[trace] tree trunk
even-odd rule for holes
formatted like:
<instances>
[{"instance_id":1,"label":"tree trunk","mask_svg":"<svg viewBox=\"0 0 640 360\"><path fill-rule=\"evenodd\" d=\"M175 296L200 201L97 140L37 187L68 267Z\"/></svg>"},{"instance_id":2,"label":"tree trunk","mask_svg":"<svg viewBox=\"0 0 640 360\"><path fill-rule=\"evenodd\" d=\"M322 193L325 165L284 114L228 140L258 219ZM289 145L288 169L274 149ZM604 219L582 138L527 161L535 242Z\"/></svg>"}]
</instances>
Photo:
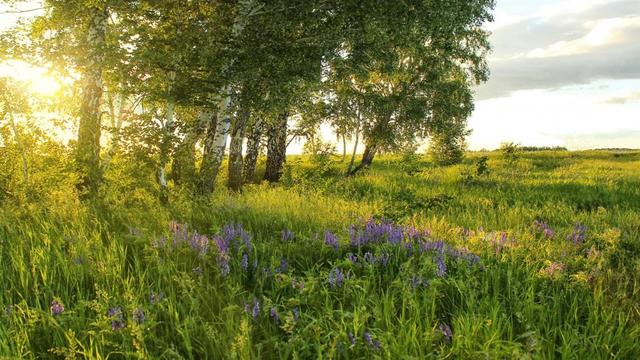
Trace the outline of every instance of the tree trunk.
<instances>
[{"instance_id":1,"label":"tree trunk","mask_svg":"<svg viewBox=\"0 0 640 360\"><path fill-rule=\"evenodd\" d=\"M370 167L375 156L378 150L378 145L372 141L367 143L362 158L360 162L350 173L350 175L355 175L359 171L364 168Z\"/></svg>"},{"instance_id":2,"label":"tree trunk","mask_svg":"<svg viewBox=\"0 0 640 360\"><path fill-rule=\"evenodd\" d=\"M262 127L263 125L261 120L257 120L253 125L250 133L247 140L247 148L246 155L244 160L244 164L243 175L245 183L249 183L253 181L255 174L256 165L259 153L260 142L262 134Z\"/></svg>"},{"instance_id":3,"label":"tree trunk","mask_svg":"<svg viewBox=\"0 0 640 360\"><path fill-rule=\"evenodd\" d=\"M241 190L243 183L243 163L242 148L245 130L249 115L248 111L244 110L236 120L231 135L228 170L228 187L236 191Z\"/></svg>"},{"instance_id":4,"label":"tree trunk","mask_svg":"<svg viewBox=\"0 0 640 360\"><path fill-rule=\"evenodd\" d=\"M25 188L28 186L29 181L29 177L28 162L24 145L21 141L17 126L15 120L12 107L4 93L3 98L5 105L5 110L8 115L10 124L14 135L14 140L20 152L22 163L23 176ZM0 116L0 120L4 118L4 114L3 113L1 118Z\"/></svg>"},{"instance_id":5,"label":"tree trunk","mask_svg":"<svg viewBox=\"0 0 640 360\"><path fill-rule=\"evenodd\" d=\"M287 132L287 126L288 112L285 111L279 115L276 122L269 127L267 149L267 159L264 179L270 182L276 182L280 180L283 170L283 166L286 160Z\"/></svg>"},{"instance_id":6,"label":"tree trunk","mask_svg":"<svg viewBox=\"0 0 640 360\"><path fill-rule=\"evenodd\" d=\"M209 193L213 191L213 183L208 182L206 181L211 179L215 170L214 168L215 164L215 150L214 152L215 144L216 131L218 120L218 114L211 114L211 117L208 122L204 140L204 144L203 157L199 175L200 189L202 193Z\"/></svg>"},{"instance_id":7,"label":"tree trunk","mask_svg":"<svg viewBox=\"0 0 640 360\"><path fill-rule=\"evenodd\" d=\"M82 78L83 89L79 117L79 127L76 154L76 162L80 178L78 185L79 191L87 191L91 194L97 194L101 178L100 157L101 113L100 109L102 94L102 73L106 30L108 15L106 8L91 7L89 26L87 30L87 40L89 47L85 56L87 63Z\"/></svg>"},{"instance_id":8,"label":"tree trunk","mask_svg":"<svg viewBox=\"0 0 640 360\"><path fill-rule=\"evenodd\" d=\"M346 173L347 175L351 174L355 160L358 144L359 146L359 129L356 129L355 136L355 141L354 145L350 162Z\"/></svg>"},{"instance_id":9,"label":"tree trunk","mask_svg":"<svg viewBox=\"0 0 640 360\"><path fill-rule=\"evenodd\" d=\"M175 127L174 117L175 101L171 98L167 100L167 107L164 125L163 128L163 134L160 146L160 151L158 171L158 181L161 189L160 199L162 203L167 203L168 199L168 183L166 173L166 169L169 159L169 155L173 139ZM172 84L175 79L175 72L171 71L169 75L169 92L172 88Z\"/></svg>"}]
</instances>

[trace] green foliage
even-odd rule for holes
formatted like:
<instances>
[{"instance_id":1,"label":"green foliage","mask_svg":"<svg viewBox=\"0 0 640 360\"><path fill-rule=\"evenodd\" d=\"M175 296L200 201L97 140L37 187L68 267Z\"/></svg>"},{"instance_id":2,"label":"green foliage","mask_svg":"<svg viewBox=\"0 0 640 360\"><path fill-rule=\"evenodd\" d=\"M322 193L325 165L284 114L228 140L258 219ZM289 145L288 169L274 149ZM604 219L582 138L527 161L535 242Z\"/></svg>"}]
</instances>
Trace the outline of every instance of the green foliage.
<instances>
[{"instance_id":1,"label":"green foliage","mask_svg":"<svg viewBox=\"0 0 640 360\"><path fill-rule=\"evenodd\" d=\"M56 152L44 141L33 155L31 174L38 184L37 197L8 196L0 207L0 256L0 281L7 286L0 294L0 356L12 358L98 357L117 356L145 358L188 357L288 358L292 357L381 358L546 358L580 356L587 358L636 358L640 353L636 339L640 332L637 305L640 299L632 284L640 280L638 158L620 159L608 152L536 153L520 160L554 161L554 168L535 166L519 177L505 177L500 170L481 174L461 191L457 176L466 165L432 168L427 172L407 174L401 157L388 155L361 176L346 178L338 173L307 181L300 177L285 185L249 185L240 193L219 189L208 199L194 199L178 191L172 192L169 208L158 203L152 169L135 168L134 151L115 156L106 172L105 201L80 203L62 162L71 152ZM397 223L430 231L430 241L441 239L450 245L481 255L481 267L471 267L449 255L445 258L447 276L437 277L437 258L386 244L350 248L349 225L359 226L368 218L394 218ZM174 246L169 222L174 219L211 238L226 224L240 223L251 236L251 251L242 243L228 253L231 272L224 277L213 240L203 257L186 244ZM289 157L287 164L293 173L302 174L318 166L309 157ZM389 256L388 265L353 264L347 259L350 252L363 259L367 251L376 257ZM503 163L501 154L467 154L468 164L498 164ZM338 267L348 276L341 288L330 287L329 272ZM115 329L108 311L121 306L125 327ZM339 237L339 251L324 244L324 232L330 230ZM255 300L260 300L260 313L255 320L244 311ZM20 181L19 176L3 179L15 195L26 190L10 185ZM249 255L249 270L256 259L256 270L241 271L243 251ZM11 161L20 157L3 143L0 149ZM50 308L54 300L65 306L62 313L54 316ZM444 323L452 329L452 339L448 342L439 327ZM365 332L381 344L379 351L366 343ZM552 233L543 233L535 221L543 221ZM136 324L138 309L145 311L144 323ZM283 241L282 230L293 232L292 240ZM289 268L277 274L282 257ZM270 314L272 306L281 320L276 324ZM48 166L36 165L41 157ZM357 342L351 347L350 332Z\"/></svg>"}]
</instances>

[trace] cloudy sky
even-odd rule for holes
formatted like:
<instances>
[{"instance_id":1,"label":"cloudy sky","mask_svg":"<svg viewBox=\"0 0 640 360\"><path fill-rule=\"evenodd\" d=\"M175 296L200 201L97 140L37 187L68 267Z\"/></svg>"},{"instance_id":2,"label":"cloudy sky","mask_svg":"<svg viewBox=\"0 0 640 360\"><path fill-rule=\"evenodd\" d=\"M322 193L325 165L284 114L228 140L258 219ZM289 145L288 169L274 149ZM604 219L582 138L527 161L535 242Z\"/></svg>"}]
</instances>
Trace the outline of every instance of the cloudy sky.
<instances>
[{"instance_id":1,"label":"cloudy sky","mask_svg":"<svg viewBox=\"0 0 640 360\"><path fill-rule=\"evenodd\" d=\"M489 60L492 73L489 81L477 89L476 111L469 122L473 132L469 140L472 149L495 148L503 141L512 141L526 145L562 145L574 149L602 147L640 147L640 0L498 0L494 23L489 26L493 33L491 39L494 48Z\"/></svg>"},{"instance_id":2,"label":"cloudy sky","mask_svg":"<svg viewBox=\"0 0 640 360\"><path fill-rule=\"evenodd\" d=\"M583 149L605 147L625 147L640 148L640 0L497 0L495 15L496 21L491 24L493 51L489 58L492 73L489 81L477 89L476 110L469 122L473 132L468 141L471 149L496 148L503 142L515 142L524 145L553 146L559 145L574 149ZM14 23L17 15L0 14L0 31ZM295 153L302 144L293 144Z\"/></svg>"}]
</instances>

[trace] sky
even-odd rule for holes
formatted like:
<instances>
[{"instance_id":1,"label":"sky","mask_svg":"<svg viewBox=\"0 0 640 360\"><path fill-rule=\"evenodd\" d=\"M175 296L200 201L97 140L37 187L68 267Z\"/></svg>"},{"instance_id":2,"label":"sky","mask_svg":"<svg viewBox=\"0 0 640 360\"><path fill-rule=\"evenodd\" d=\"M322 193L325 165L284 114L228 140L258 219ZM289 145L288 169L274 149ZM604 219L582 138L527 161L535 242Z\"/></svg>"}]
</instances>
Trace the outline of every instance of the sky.
<instances>
[{"instance_id":1,"label":"sky","mask_svg":"<svg viewBox=\"0 0 640 360\"><path fill-rule=\"evenodd\" d=\"M469 126L472 132L468 140L470 150L494 149L504 142L513 142L528 146L565 146L572 150L621 147L640 148L640 0L497 0L494 22L486 26L491 32L492 53L488 57L491 74L488 82L476 88L476 109L469 120ZM0 31L12 25L19 16L12 14L2 14L3 7L0 3ZM336 141L326 127L323 132L326 141ZM301 150L303 144L293 143L290 152L295 153Z\"/></svg>"}]
</instances>

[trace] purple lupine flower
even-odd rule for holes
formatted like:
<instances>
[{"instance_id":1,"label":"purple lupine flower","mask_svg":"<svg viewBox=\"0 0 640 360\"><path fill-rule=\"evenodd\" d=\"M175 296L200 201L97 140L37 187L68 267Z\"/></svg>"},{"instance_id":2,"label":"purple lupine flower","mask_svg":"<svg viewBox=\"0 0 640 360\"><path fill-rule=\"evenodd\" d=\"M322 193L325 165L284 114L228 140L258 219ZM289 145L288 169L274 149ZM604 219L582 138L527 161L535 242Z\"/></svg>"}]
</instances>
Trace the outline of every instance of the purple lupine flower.
<instances>
[{"instance_id":1,"label":"purple lupine flower","mask_svg":"<svg viewBox=\"0 0 640 360\"><path fill-rule=\"evenodd\" d=\"M199 233L195 232L190 237L189 243L194 252L196 252L199 256L203 256L207 253L209 246L209 240L207 236L198 234Z\"/></svg>"},{"instance_id":2,"label":"purple lupine flower","mask_svg":"<svg viewBox=\"0 0 640 360\"><path fill-rule=\"evenodd\" d=\"M349 339L349 340L352 346L355 346L356 342L356 339L353 333L351 332L350 331L348 335Z\"/></svg>"},{"instance_id":3,"label":"purple lupine flower","mask_svg":"<svg viewBox=\"0 0 640 360\"><path fill-rule=\"evenodd\" d=\"M222 255L223 254L228 254L229 252L229 241L222 237L218 236L214 236L213 240L215 242L218 253Z\"/></svg>"},{"instance_id":4,"label":"purple lupine flower","mask_svg":"<svg viewBox=\"0 0 640 360\"><path fill-rule=\"evenodd\" d=\"M275 307L271 307L270 310L270 315L272 319L276 325L280 323L280 319L278 313L277 314L277 310Z\"/></svg>"},{"instance_id":5,"label":"purple lupine flower","mask_svg":"<svg viewBox=\"0 0 640 360\"><path fill-rule=\"evenodd\" d=\"M241 266L242 270L246 272L248 268L248 255L245 253L243 253L241 261Z\"/></svg>"},{"instance_id":6,"label":"purple lupine flower","mask_svg":"<svg viewBox=\"0 0 640 360\"><path fill-rule=\"evenodd\" d=\"M325 231L324 236L324 240L326 245L333 248L336 252L339 250L339 246L338 237L333 233L329 231Z\"/></svg>"},{"instance_id":7,"label":"purple lupine flower","mask_svg":"<svg viewBox=\"0 0 640 360\"><path fill-rule=\"evenodd\" d=\"M299 310L296 306L295 308L294 306L293 311L294 320L297 321L299 320L300 312L299 314Z\"/></svg>"},{"instance_id":8,"label":"purple lupine flower","mask_svg":"<svg viewBox=\"0 0 640 360\"><path fill-rule=\"evenodd\" d=\"M364 256L365 263L366 262L367 262L373 265L376 263L376 256L372 253L370 252L366 252Z\"/></svg>"},{"instance_id":9,"label":"purple lupine flower","mask_svg":"<svg viewBox=\"0 0 640 360\"><path fill-rule=\"evenodd\" d=\"M586 236L587 227L584 225L580 223L576 223L574 226L573 233L568 236L568 240L573 242L574 245L579 245L583 244Z\"/></svg>"},{"instance_id":10,"label":"purple lupine flower","mask_svg":"<svg viewBox=\"0 0 640 360\"><path fill-rule=\"evenodd\" d=\"M157 248L161 248L165 247L167 240L165 236L163 235L160 236L152 241L152 247Z\"/></svg>"},{"instance_id":11,"label":"purple lupine flower","mask_svg":"<svg viewBox=\"0 0 640 360\"><path fill-rule=\"evenodd\" d=\"M175 221L171 221L169 225L170 229L173 234L173 246L176 247L182 243L186 242L188 239L188 228L187 224L180 224Z\"/></svg>"},{"instance_id":12,"label":"purple lupine flower","mask_svg":"<svg viewBox=\"0 0 640 360\"><path fill-rule=\"evenodd\" d=\"M59 301L54 299L51 303L50 308L51 314L55 316L59 315L63 313L65 309L63 304Z\"/></svg>"},{"instance_id":13,"label":"purple lupine flower","mask_svg":"<svg viewBox=\"0 0 640 360\"><path fill-rule=\"evenodd\" d=\"M253 319L255 320L258 318L260 311L260 304L258 300L256 299L254 299L252 310L252 312L251 314Z\"/></svg>"},{"instance_id":14,"label":"purple lupine flower","mask_svg":"<svg viewBox=\"0 0 640 360\"><path fill-rule=\"evenodd\" d=\"M555 235L554 231L551 228L548 224L539 220L535 220L534 223L534 228L537 232L542 233L545 237L550 239L554 237Z\"/></svg>"},{"instance_id":15,"label":"purple lupine flower","mask_svg":"<svg viewBox=\"0 0 640 360\"><path fill-rule=\"evenodd\" d=\"M165 295L163 292L156 293L152 291L149 298L151 304L159 303L160 301L164 299Z\"/></svg>"},{"instance_id":16,"label":"purple lupine flower","mask_svg":"<svg viewBox=\"0 0 640 360\"><path fill-rule=\"evenodd\" d=\"M329 274L329 283L331 288L340 287L341 287L344 281L344 275L340 269L338 268L334 268Z\"/></svg>"},{"instance_id":17,"label":"purple lupine flower","mask_svg":"<svg viewBox=\"0 0 640 360\"><path fill-rule=\"evenodd\" d=\"M438 256L436 259L437 271L437 276L439 277L443 277L445 276L447 271L447 267L443 257L442 256Z\"/></svg>"},{"instance_id":18,"label":"purple lupine flower","mask_svg":"<svg viewBox=\"0 0 640 360\"><path fill-rule=\"evenodd\" d=\"M388 263L389 259L389 255L385 253L383 253L379 256L378 260L380 264L384 267L386 267Z\"/></svg>"},{"instance_id":19,"label":"purple lupine flower","mask_svg":"<svg viewBox=\"0 0 640 360\"><path fill-rule=\"evenodd\" d=\"M280 261L280 265L276 272L281 273L286 273L288 269L288 267L286 259L283 257L281 257Z\"/></svg>"},{"instance_id":20,"label":"purple lupine flower","mask_svg":"<svg viewBox=\"0 0 640 360\"><path fill-rule=\"evenodd\" d=\"M145 315L144 311L140 306L133 311L132 319L138 324L143 324L145 320Z\"/></svg>"},{"instance_id":21,"label":"purple lupine flower","mask_svg":"<svg viewBox=\"0 0 640 360\"><path fill-rule=\"evenodd\" d=\"M377 350L379 348L380 344L378 341L374 342L372 337L370 333L367 331L365 331L363 336L366 343L371 347Z\"/></svg>"},{"instance_id":22,"label":"purple lupine flower","mask_svg":"<svg viewBox=\"0 0 640 360\"><path fill-rule=\"evenodd\" d=\"M227 277L228 276L230 272L230 268L229 263L226 257L220 257L219 260L219 264L220 272L223 277Z\"/></svg>"},{"instance_id":23,"label":"purple lupine flower","mask_svg":"<svg viewBox=\"0 0 640 360\"><path fill-rule=\"evenodd\" d=\"M282 233L281 238L282 236L282 241L287 242L288 242L294 239L295 238L295 234L290 230L288 229L286 229L282 231Z\"/></svg>"},{"instance_id":24,"label":"purple lupine flower","mask_svg":"<svg viewBox=\"0 0 640 360\"><path fill-rule=\"evenodd\" d=\"M349 227L350 245L353 247L357 247L361 245L360 242L360 237L358 232L354 224L351 224Z\"/></svg>"},{"instance_id":25,"label":"purple lupine flower","mask_svg":"<svg viewBox=\"0 0 640 360\"><path fill-rule=\"evenodd\" d=\"M357 264L357 257L352 253L348 253L347 256L348 260L353 264Z\"/></svg>"},{"instance_id":26,"label":"purple lupine flower","mask_svg":"<svg viewBox=\"0 0 640 360\"><path fill-rule=\"evenodd\" d=\"M450 342L453 336L451 328L446 324L444 323L440 323L438 326L439 329L447 342Z\"/></svg>"},{"instance_id":27,"label":"purple lupine flower","mask_svg":"<svg viewBox=\"0 0 640 360\"><path fill-rule=\"evenodd\" d=\"M119 305L118 307L112 308L108 310L108 317L111 318L111 327L113 331L118 331L124 328L125 326L124 318L123 316L122 309Z\"/></svg>"},{"instance_id":28,"label":"purple lupine flower","mask_svg":"<svg viewBox=\"0 0 640 360\"><path fill-rule=\"evenodd\" d=\"M427 252L432 251L442 253L444 252L446 248L446 243L445 245L444 241L439 240L437 241L424 241L420 243L420 248L421 252Z\"/></svg>"},{"instance_id":29,"label":"purple lupine flower","mask_svg":"<svg viewBox=\"0 0 640 360\"><path fill-rule=\"evenodd\" d=\"M405 249L407 250L407 254L410 258L413 254L413 243L409 242L407 243L405 243Z\"/></svg>"},{"instance_id":30,"label":"purple lupine flower","mask_svg":"<svg viewBox=\"0 0 640 360\"><path fill-rule=\"evenodd\" d=\"M387 229L387 241L392 244L394 245L398 245L399 244L404 240L404 236L401 228L394 227L390 224Z\"/></svg>"},{"instance_id":31,"label":"purple lupine flower","mask_svg":"<svg viewBox=\"0 0 640 360\"><path fill-rule=\"evenodd\" d=\"M418 240L422 237L422 233L414 227L413 226L411 227L406 227L405 230L406 235L409 241L413 241Z\"/></svg>"},{"instance_id":32,"label":"purple lupine flower","mask_svg":"<svg viewBox=\"0 0 640 360\"><path fill-rule=\"evenodd\" d=\"M494 243L495 251L496 256L500 254L505 245L507 241L507 234L506 232L502 232L500 235L500 239L499 242L496 242L495 237L493 243Z\"/></svg>"}]
</instances>

